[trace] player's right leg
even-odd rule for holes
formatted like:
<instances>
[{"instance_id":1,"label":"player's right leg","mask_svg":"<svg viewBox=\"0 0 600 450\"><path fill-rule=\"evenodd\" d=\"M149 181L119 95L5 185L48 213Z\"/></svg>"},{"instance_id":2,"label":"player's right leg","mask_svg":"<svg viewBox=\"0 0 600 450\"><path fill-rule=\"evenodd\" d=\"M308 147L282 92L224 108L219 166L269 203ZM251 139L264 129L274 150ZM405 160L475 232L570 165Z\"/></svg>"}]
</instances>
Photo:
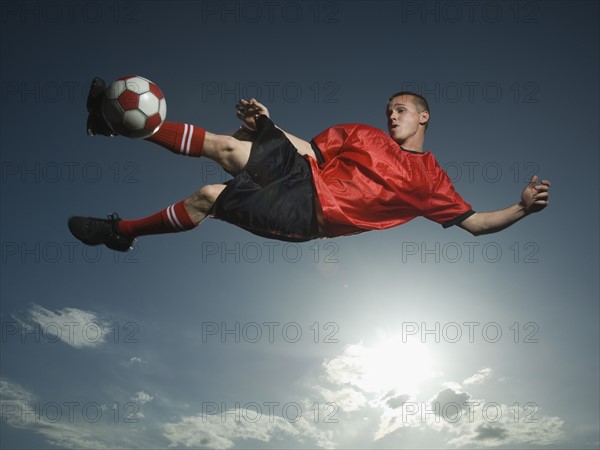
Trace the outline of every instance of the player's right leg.
<instances>
[{"instance_id":1,"label":"player's right leg","mask_svg":"<svg viewBox=\"0 0 600 450\"><path fill-rule=\"evenodd\" d=\"M105 245L109 248L118 251L128 251L133 245L135 239L141 236L180 232L194 229L205 219L210 215L217 198L226 187L221 184L204 186L187 198L149 216L132 220L121 219L116 213L109 215L107 219L76 216L69 219L68 225L72 234L82 242L88 245Z\"/></svg>"}]
</instances>

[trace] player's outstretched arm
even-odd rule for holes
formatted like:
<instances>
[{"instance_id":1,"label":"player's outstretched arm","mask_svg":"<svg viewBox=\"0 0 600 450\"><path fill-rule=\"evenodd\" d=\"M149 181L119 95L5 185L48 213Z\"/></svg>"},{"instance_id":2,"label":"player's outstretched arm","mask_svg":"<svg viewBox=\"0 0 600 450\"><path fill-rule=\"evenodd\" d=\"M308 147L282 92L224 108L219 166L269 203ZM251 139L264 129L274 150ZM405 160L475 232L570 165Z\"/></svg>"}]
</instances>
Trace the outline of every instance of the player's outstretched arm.
<instances>
[{"instance_id":1,"label":"player's outstretched arm","mask_svg":"<svg viewBox=\"0 0 600 450\"><path fill-rule=\"evenodd\" d=\"M488 234L500 231L510 226L529 214L541 211L548 205L550 182L546 180L539 181L537 175L534 175L521 194L521 201L517 204L501 210L489 212L476 213L472 215L459 224L459 226L474 235Z\"/></svg>"},{"instance_id":2,"label":"player's outstretched arm","mask_svg":"<svg viewBox=\"0 0 600 450\"><path fill-rule=\"evenodd\" d=\"M237 117L244 122L243 126L255 130L256 128L255 117L258 115L264 115L270 118L268 109L254 98L248 101L242 98L236 105L237 113ZM310 143L287 132L278 127L283 132L301 155L308 155L316 159L316 156Z\"/></svg>"}]
</instances>

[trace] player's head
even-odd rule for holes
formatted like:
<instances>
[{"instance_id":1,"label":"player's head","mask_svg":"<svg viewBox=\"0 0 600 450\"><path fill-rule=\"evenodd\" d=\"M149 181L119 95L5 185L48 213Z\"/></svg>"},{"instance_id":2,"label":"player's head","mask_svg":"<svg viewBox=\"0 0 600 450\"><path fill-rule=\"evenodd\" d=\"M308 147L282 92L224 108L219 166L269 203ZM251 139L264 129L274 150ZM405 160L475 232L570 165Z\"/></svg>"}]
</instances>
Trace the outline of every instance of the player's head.
<instances>
[{"instance_id":1,"label":"player's head","mask_svg":"<svg viewBox=\"0 0 600 450\"><path fill-rule=\"evenodd\" d=\"M419 113L427 112L428 116L430 113L429 105L425 97L421 95L411 91L401 91L392 95L388 100L387 105L388 110L392 103L392 101L398 97L407 97L414 105ZM427 128L429 121L429 115L424 125Z\"/></svg>"},{"instance_id":2,"label":"player's head","mask_svg":"<svg viewBox=\"0 0 600 450\"><path fill-rule=\"evenodd\" d=\"M428 102L424 97L416 93L409 91L401 91L394 94L389 98L386 109L386 113L388 120L388 129L391 137L402 145L407 140L416 135L423 137L429 123L430 113Z\"/></svg>"}]
</instances>

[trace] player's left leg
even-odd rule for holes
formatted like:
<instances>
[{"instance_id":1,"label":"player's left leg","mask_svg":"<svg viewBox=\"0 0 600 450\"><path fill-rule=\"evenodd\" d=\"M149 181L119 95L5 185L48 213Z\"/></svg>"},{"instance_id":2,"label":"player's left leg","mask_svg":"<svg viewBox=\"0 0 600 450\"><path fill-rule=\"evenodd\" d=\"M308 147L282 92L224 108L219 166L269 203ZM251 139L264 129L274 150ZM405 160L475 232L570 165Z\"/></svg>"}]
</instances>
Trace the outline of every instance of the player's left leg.
<instances>
[{"instance_id":1,"label":"player's left leg","mask_svg":"<svg viewBox=\"0 0 600 450\"><path fill-rule=\"evenodd\" d=\"M115 214L111 215L106 219L87 217L71 217L68 223L71 233L82 242L88 245L96 245L103 244L116 251L128 251L132 246L135 239L141 236L188 231L198 226L211 212L216 199L225 188L221 183L214 185L206 185L187 198L147 217L131 220L123 220Z\"/></svg>"},{"instance_id":2,"label":"player's left leg","mask_svg":"<svg viewBox=\"0 0 600 450\"><path fill-rule=\"evenodd\" d=\"M248 160L252 142L239 140L231 136L214 134L207 131L201 127L191 124L171 122L164 122L156 132L145 140L158 144L173 153L185 156L196 157L204 156L218 163L227 171L232 174L237 174L246 164ZM107 88L102 78L96 77L92 81L87 101L88 116L87 131L89 135L117 136L104 118L101 111L103 99Z\"/></svg>"},{"instance_id":3,"label":"player's left leg","mask_svg":"<svg viewBox=\"0 0 600 450\"><path fill-rule=\"evenodd\" d=\"M182 123L164 122L157 132L146 140L157 144L176 154L194 157L207 157L222 166L224 170L234 175L244 168L248 161L252 142L239 140L231 136L212 133L198 126Z\"/></svg>"}]
</instances>

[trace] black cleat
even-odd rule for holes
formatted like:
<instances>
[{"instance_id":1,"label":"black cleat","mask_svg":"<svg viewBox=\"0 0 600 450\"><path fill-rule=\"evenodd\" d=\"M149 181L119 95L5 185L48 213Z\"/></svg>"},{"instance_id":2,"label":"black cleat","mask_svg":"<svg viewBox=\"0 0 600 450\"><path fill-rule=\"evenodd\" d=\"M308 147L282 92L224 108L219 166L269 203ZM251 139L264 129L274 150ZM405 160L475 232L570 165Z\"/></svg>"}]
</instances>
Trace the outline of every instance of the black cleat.
<instances>
[{"instance_id":1,"label":"black cleat","mask_svg":"<svg viewBox=\"0 0 600 450\"><path fill-rule=\"evenodd\" d=\"M87 102L88 117L87 122L87 134L91 136L98 135L110 136L111 137L116 135L104 118L102 114L102 103L107 88L104 80L99 77L95 77L92 81L88 95Z\"/></svg>"},{"instance_id":2,"label":"black cleat","mask_svg":"<svg viewBox=\"0 0 600 450\"><path fill-rule=\"evenodd\" d=\"M108 125L104 119L101 115L99 116L93 113L88 114L87 127L87 134L90 136L101 135L106 136L113 137L117 135Z\"/></svg>"},{"instance_id":3,"label":"black cleat","mask_svg":"<svg viewBox=\"0 0 600 450\"><path fill-rule=\"evenodd\" d=\"M88 112L92 112L96 113L101 114L101 109L102 99L107 88L105 83L103 79L99 77L95 77L92 81L90 87L87 100L87 108Z\"/></svg>"},{"instance_id":4,"label":"black cleat","mask_svg":"<svg viewBox=\"0 0 600 450\"><path fill-rule=\"evenodd\" d=\"M135 239L125 237L118 234L118 221L121 220L116 213L108 215L108 219L75 216L70 218L68 222L69 229L74 236L82 242L88 245L95 245L104 244L109 248L116 251L125 252L131 249Z\"/></svg>"}]
</instances>

